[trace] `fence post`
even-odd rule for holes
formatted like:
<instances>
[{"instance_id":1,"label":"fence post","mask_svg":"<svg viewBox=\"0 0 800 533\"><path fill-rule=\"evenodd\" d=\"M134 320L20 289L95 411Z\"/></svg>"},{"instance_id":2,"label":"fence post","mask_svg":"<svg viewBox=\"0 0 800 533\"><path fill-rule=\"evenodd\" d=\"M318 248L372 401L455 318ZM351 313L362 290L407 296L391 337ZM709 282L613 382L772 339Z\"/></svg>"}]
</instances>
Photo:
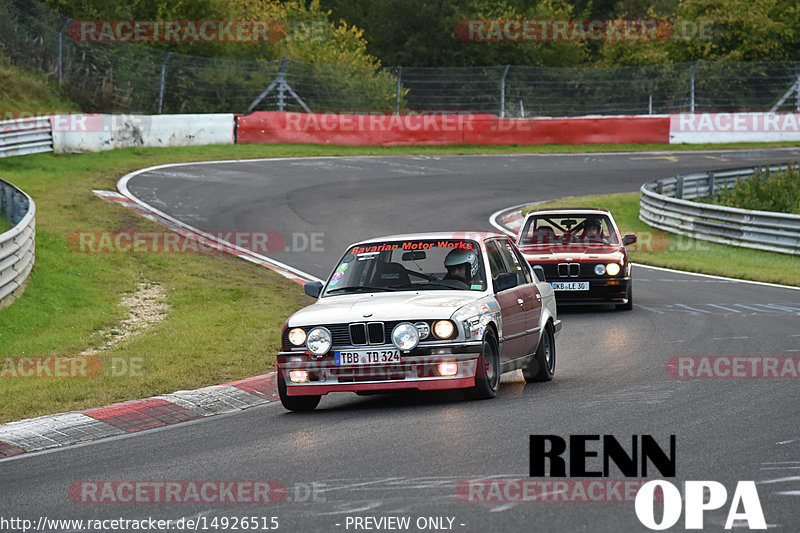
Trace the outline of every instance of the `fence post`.
<instances>
[{"instance_id":1,"label":"fence post","mask_svg":"<svg viewBox=\"0 0 800 533\"><path fill-rule=\"evenodd\" d=\"M684 198L683 197L684 187L684 177L682 176L677 176L675 198L680 199Z\"/></svg>"},{"instance_id":2,"label":"fence post","mask_svg":"<svg viewBox=\"0 0 800 533\"><path fill-rule=\"evenodd\" d=\"M697 60L693 66L691 71L690 80L690 112L693 113L695 112L695 74L701 60Z\"/></svg>"},{"instance_id":3,"label":"fence post","mask_svg":"<svg viewBox=\"0 0 800 533\"><path fill-rule=\"evenodd\" d=\"M800 112L800 73L799 71L797 75L796 90L796 111Z\"/></svg>"},{"instance_id":4,"label":"fence post","mask_svg":"<svg viewBox=\"0 0 800 533\"><path fill-rule=\"evenodd\" d=\"M401 85L402 67L398 67L397 73L396 88L395 115L399 115L400 99L401 89Z\"/></svg>"},{"instance_id":5,"label":"fence post","mask_svg":"<svg viewBox=\"0 0 800 533\"><path fill-rule=\"evenodd\" d=\"M283 56L279 67L279 71L277 75L278 82L277 86L278 92L278 110L282 112L285 110L285 72L288 59L286 56Z\"/></svg>"},{"instance_id":6,"label":"fence post","mask_svg":"<svg viewBox=\"0 0 800 533\"><path fill-rule=\"evenodd\" d=\"M506 65L504 69L503 74L501 78L501 85L500 106L500 110L499 117L504 118L505 94L505 79L511 65Z\"/></svg>"},{"instance_id":7,"label":"fence post","mask_svg":"<svg viewBox=\"0 0 800 533\"><path fill-rule=\"evenodd\" d=\"M162 63L161 67L160 82L158 102L158 107L157 114L162 114L162 109L163 101L165 86L165 78L166 66L173 52L168 52L165 57Z\"/></svg>"},{"instance_id":8,"label":"fence post","mask_svg":"<svg viewBox=\"0 0 800 533\"><path fill-rule=\"evenodd\" d=\"M62 25L59 29L57 39L57 81L59 84L62 82L63 72L63 42L63 32L66 28L72 19L67 17Z\"/></svg>"}]
</instances>

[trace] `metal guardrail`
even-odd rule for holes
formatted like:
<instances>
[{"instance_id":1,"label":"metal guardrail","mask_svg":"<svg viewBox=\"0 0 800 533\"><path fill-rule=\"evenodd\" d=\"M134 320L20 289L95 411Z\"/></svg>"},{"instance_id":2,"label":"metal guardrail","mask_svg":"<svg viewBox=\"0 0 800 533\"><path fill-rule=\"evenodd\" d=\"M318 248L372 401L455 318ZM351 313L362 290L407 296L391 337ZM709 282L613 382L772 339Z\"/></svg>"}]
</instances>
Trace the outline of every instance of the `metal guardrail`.
<instances>
[{"instance_id":1,"label":"metal guardrail","mask_svg":"<svg viewBox=\"0 0 800 533\"><path fill-rule=\"evenodd\" d=\"M721 189L733 188L739 179L747 179L760 170L778 171L787 169L787 164L765 167L746 168L715 172L704 172L672 177L645 184L641 188L639 219L654 227L669 232L685 235L697 239L760 250L800 255L800 215L735 208L694 202L692 198L712 197Z\"/></svg>"},{"instance_id":2,"label":"metal guardrail","mask_svg":"<svg viewBox=\"0 0 800 533\"><path fill-rule=\"evenodd\" d=\"M27 194L11 184L0 179L0 213L14 227L0 235L0 307L9 303L14 297L13 293L24 283L31 271L35 260L35 203Z\"/></svg>"},{"instance_id":3,"label":"metal guardrail","mask_svg":"<svg viewBox=\"0 0 800 533\"><path fill-rule=\"evenodd\" d=\"M0 121L0 157L31 154L36 153L53 151L53 134L51 117L44 116L40 117L24 118Z\"/></svg>"}]
</instances>

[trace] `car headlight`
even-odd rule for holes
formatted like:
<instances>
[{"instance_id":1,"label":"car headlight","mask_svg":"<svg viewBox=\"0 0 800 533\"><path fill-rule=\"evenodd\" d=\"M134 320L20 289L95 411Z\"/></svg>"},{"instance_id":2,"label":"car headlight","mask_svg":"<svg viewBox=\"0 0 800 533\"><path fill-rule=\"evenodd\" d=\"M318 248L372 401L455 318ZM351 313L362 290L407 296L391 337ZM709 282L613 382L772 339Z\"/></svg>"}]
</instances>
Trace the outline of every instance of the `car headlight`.
<instances>
[{"instance_id":1,"label":"car headlight","mask_svg":"<svg viewBox=\"0 0 800 533\"><path fill-rule=\"evenodd\" d=\"M288 338L289 342L294 346L302 346L306 341L306 335L305 331L301 328L294 328L289 331Z\"/></svg>"},{"instance_id":2,"label":"car headlight","mask_svg":"<svg viewBox=\"0 0 800 533\"><path fill-rule=\"evenodd\" d=\"M448 320L441 320L433 323L433 329L435 336L441 339L447 339L451 338L455 330L454 326L452 322Z\"/></svg>"},{"instance_id":3,"label":"car headlight","mask_svg":"<svg viewBox=\"0 0 800 533\"><path fill-rule=\"evenodd\" d=\"M594 271L596 275L601 276L605 274L606 272L606 266L602 264L599 264L595 266Z\"/></svg>"},{"instance_id":4,"label":"car headlight","mask_svg":"<svg viewBox=\"0 0 800 533\"><path fill-rule=\"evenodd\" d=\"M606 272L611 276L615 276L620 273L621 267L616 263L609 263L605 268Z\"/></svg>"},{"instance_id":5,"label":"car headlight","mask_svg":"<svg viewBox=\"0 0 800 533\"><path fill-rule=\"evenodd\" d=\"M326 354L332 346L332 338L330 333L325 327L316 327L309 331L306 340L306 345L308 349L313 355L320 356Z\"/></svg>"},{"instance_id":6,"label":"car headlight","mask_svg":"<svg viewBox=\"0 0 800 533\"><path fill-rule=\"evenodd\" d=\"M419 332L413 324L406 322L396 325L391 334L393 344L399 349L406 351L409 351L416 347L420 338Z\"/></svg>"}]
</instances>

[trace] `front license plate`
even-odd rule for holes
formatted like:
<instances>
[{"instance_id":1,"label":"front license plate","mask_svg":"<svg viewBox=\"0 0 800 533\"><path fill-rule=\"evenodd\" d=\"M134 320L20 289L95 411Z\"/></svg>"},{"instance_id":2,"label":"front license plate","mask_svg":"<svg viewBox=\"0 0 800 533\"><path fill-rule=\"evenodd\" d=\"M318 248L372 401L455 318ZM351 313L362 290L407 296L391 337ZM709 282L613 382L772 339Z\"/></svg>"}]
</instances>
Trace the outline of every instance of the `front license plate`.
<instances>
[{"instance_id":1,"label":"front license plate","mask_svg":"<svg viewBox=\"0 0 800 533\"><path fill-rule=\"evenodd\" d=\"M335 365L346 366L359 365L387 364L400 362L400 350L358 350L356 351L338 351L334 352L334 359Z\"/></svg>"},{"instance_id":2,"label":"front license plate","mask_svg":"<svg viewBox=\"0 0 800 533\"><path fill-rule=\"evenodd\" d=\"M555 291L589 291L589 282L552 282L552 286Z\"/></svg>"}]
</instances>

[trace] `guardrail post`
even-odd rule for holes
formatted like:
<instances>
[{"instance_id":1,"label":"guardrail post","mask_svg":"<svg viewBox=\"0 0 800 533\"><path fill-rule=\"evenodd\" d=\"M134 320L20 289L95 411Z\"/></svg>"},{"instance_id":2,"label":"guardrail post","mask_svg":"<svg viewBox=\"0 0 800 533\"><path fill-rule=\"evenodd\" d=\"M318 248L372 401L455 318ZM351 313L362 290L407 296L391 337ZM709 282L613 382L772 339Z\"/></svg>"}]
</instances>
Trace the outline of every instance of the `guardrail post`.
<instances>
[{"instance_id":1,"label":"guardrail post","mask_svg":"<svg viewBox=\"0 0 800 533\"><path fill-rule=\"evenodd\" d=\"M676 185L676 189L675 198L679 199L683 199L684 189L684 177L682 176L678 176L677 178Z\"/></svg>"},{"instance_id":2,"label":"guardrail post","mask_svg":"<svg viewBox=\"0 0 800 533\"><path fill-rule=\"evenodd\" d=\"M662 194L663 192L663 182L660 180L659 179L656 183L656 191L658 194Z\"/></svg>"},{"instance_id":3,"label":"guardrail post","mask_svg":"<svg viewBox=\"0 0 800 533\"><path fill-rule=\"evenodd\" d=\"M5 190L5 210L6 218L8 222L13 224L13 190L8 186Z\"/></svg>"},{"instance_id":4,"label":"guardrail post","mask_svg":"<svg viewBox=\"0 0 800 533\"><path fill-rule=\"evenodd\" d=\"M713 201L715 189L715 176L713 172L708 172L709 194L710 199Z\"/></svg>"}]
</instances>

